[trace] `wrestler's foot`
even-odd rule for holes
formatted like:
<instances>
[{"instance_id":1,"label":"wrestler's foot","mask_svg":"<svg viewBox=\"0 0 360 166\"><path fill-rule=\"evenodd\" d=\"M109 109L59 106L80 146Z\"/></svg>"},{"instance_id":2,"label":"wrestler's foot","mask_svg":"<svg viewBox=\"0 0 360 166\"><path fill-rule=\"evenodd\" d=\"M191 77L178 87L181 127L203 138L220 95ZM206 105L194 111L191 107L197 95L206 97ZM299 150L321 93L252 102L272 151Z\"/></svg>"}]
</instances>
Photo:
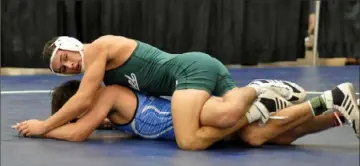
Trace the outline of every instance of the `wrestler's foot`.
<instances>
[{"instance_id":1,"label":"wrestler's foot","mask_svg":"<svg viewBox=\"0 0 360 166\"><path fill-rule=\"evenodd\" d=\"M360 126L359 122L360 114L359 108L355 98L355 91L353 85L350 83L344 83L337 86L337 87L332 90L325 91L323 95L321 95L325 102L327 109L331 109L339 111L345 118L347 122L347 123L344 124L349 124L354 130L357 137L360 138L359 131Z\"/></svg>"},{"instance_id":2,"label":"wrestler's foot","mask_svg":"<svg viewBox=\"0 0 360 166\"><path fill-rule=\"evenodd\" d=\"M250 109L250 110L247 115L248 116L256 117L256 116L260 117L261 115L260 122L262 124L266 123L269 119L283 119L287 117L285 117L271 116L271 114L275 112L286 108L292 105L292 103L288 101L277 93L271 90L272 89L263 88L260 90L260 94Z\"/></svg>"},{"instance_id":3,"label":"wrestler's foot","mask_svg":"<svg viewBox=\"0 0 360 166\"><path fill-rule=\"evenodd\" d=\"M301 103L305 101L307 95L305 90L302 87L295 83L289 81L279 80L262 79L258 79L253 81L249 84L249 86L256 87L264 88L268 88L279 94L284 98L289 101L295 104Z\"/></svg>"}]
</instances>

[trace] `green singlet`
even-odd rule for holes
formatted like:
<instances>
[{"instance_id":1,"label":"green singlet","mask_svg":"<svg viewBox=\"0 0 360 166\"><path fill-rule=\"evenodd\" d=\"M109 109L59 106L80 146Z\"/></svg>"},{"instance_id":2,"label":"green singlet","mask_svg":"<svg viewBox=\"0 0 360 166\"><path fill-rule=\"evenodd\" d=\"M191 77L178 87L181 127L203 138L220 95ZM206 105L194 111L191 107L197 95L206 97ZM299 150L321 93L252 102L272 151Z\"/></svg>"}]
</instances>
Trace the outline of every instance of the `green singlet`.
<instances>
[{"instance_id":1,"label":"green singlet","mask_svg":"<svg viewBox=\"0 0 360 166\"><path fill-rule=\"evenodd\" d=\"M109 85L116 84L126 86L150 95L157 96L171 96L175 90L190 89L204 90L212 95L221 96L228 91L232 89L236 86L228 70L221 62L205 53L197 52L190 52L182 54L170 54L148 44L138 41L137 42L138 44L135 50L126 62L118 67L105 72L104 81L105 85Z\"/></svg>"}]
</instances>

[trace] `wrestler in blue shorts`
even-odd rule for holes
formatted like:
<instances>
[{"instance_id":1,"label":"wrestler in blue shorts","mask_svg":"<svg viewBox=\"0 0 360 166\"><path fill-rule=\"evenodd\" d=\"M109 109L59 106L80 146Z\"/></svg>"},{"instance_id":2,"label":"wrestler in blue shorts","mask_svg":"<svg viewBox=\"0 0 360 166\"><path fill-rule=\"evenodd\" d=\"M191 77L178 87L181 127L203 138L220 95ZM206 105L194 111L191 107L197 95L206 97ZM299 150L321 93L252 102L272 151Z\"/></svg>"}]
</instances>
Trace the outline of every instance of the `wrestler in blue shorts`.
<instances>
[{"instance_id":1,"label":"wrestler in blue shorts","mask_svg":"<svg viewBox=\"0 0 360 166\"><path fill-rule=\"evenodd\" d=\"M348 100L354 113L350 115L343 111L344 106L338 107L332 113L322 114L329 109L318 107L312 108L310 103L316 104L319 101L317 97L308 102L304 102L295 106L290 102L280 96L267 85L272 80L256 80L249 84L257 84L268 88L263 88L263 92L247 113L245 118L241 119L238 124L244 127L238 131L226 130L218 133L218 137L209 139L209 142L199 142L200 145L188 148L193 150L200 149L204 149L216 142L223 139L227 136L227 138L236 140L240 139L252 145L261 145L265 143L289 144L298 138L307 134L316 132L340 125L347 122L346 116L359 116L359 109L354 102L355 96L352 85L348 83L341 84L332 90L319 97L324 97L338 99L344 94L349 95ZM83 141L96 129L104 122L107 118L116 129L126 133L148 139L162 139L175 140L175 135L173 125L171 110L171 101L158 97L148 96L136 91L117 85L99 88L92 109L81 115L71 123L66 124L55 129L43 135L45 137L73 141ZM74 80L66 82L55 88L52 94L52 114L56 113L70 97L74 95L79 87L80 82ZM221 100L221 98L213 97L205 105L209 107L213 106L212 100ZM288 120L267 121L272 118L278 119L285 118ZM203 133L198 133L206 137L207 132L219 132L210 130ZM257 121L263 122L264 126L259 126ZM357 127L353 126L356 134ZM20 127L19 131L23 133Z\"/></svg>"}]
</instances>

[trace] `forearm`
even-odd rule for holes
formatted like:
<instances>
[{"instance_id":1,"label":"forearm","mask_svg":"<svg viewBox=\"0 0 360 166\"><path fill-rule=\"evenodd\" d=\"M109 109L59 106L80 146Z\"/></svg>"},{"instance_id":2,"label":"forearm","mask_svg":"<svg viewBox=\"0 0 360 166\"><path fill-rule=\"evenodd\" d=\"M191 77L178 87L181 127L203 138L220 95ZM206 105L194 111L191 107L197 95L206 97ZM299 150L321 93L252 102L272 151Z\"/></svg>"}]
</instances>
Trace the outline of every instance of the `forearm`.
<instances>
[{"instance_id":1,"label":"forearm","mask_svg":"<svg viewBox=\"0 0 360 166\"><path fill-rule=\"evenodd\" d=\"M51 116L44 122L46 131L49 131L66 123L67 123L81 115L85 110L87 110L90 104L88 103L90 103L89 99L81 96L73 96L73 97L69 99L67 103L55 114Z\"/></svg>"},{"instance_id":2,"label":"forearm","mask_svg":"<svg viewBox=\"0 0 360 166\"><path fill-rule=\"evenodd\" d=\"M54 129L44 134L43 137L47 138L63 140L70 141L82 141L83 139L81 140L75 137L76 127L76 125L72 123L70 123L65 125L64 125Z\"/></svg>"},{"instance_id":3,"label":"forearm","mask_svg":"<svg viewBox=\"0 0 360 166\"><path fill-rule=\"evenodd\" d=\"M50 131L43 135L43 137L48 138L57 139L61 140L72 141L76 142L83 141L94 131L99 124L97 123L91 123L85 122L86 123L81 123L75 122L77 123L69 123L54 129ZM105 121L102 122L105 123Z\"/></svg>"},{"instance_id":4,"label":"forearm","mask_svg":"<svg viewBox=\"0 0 360 166\"><path fill-rule=\"evenodd\" d=\"M99 125L103 123L111 108L116 98L117 93L116 93L111 89L107 88L107 90L102 91L101 95L96 101L91 109L83 116L79 120L74 123L64 125L51 131L46 134L46 136L51 138L60 139L71 141L82 141L86 139Z\"/></svg>"}]
</instances>

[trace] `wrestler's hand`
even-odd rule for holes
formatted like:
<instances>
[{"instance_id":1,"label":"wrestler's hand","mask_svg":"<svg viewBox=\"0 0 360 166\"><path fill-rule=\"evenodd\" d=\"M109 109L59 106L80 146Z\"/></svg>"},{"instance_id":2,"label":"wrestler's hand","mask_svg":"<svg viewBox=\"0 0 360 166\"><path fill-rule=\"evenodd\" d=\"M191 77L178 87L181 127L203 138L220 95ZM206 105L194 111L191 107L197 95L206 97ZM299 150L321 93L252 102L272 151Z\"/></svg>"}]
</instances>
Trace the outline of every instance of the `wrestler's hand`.
<instances>
[{"instance_id":1,"label":"wrestler's hand","mask_svg":"<svg viewBox=\"0 0 360 166\"><path fill-rule=\"evenodd\" d=\"M46 131L45 124L44 126L44 121L42 121L33 119L31 120L24 121L13 126L11 127L19 131L19 135L20 134L24 136L36 136L44 134Z\"/></svg>"}]
</instances>

